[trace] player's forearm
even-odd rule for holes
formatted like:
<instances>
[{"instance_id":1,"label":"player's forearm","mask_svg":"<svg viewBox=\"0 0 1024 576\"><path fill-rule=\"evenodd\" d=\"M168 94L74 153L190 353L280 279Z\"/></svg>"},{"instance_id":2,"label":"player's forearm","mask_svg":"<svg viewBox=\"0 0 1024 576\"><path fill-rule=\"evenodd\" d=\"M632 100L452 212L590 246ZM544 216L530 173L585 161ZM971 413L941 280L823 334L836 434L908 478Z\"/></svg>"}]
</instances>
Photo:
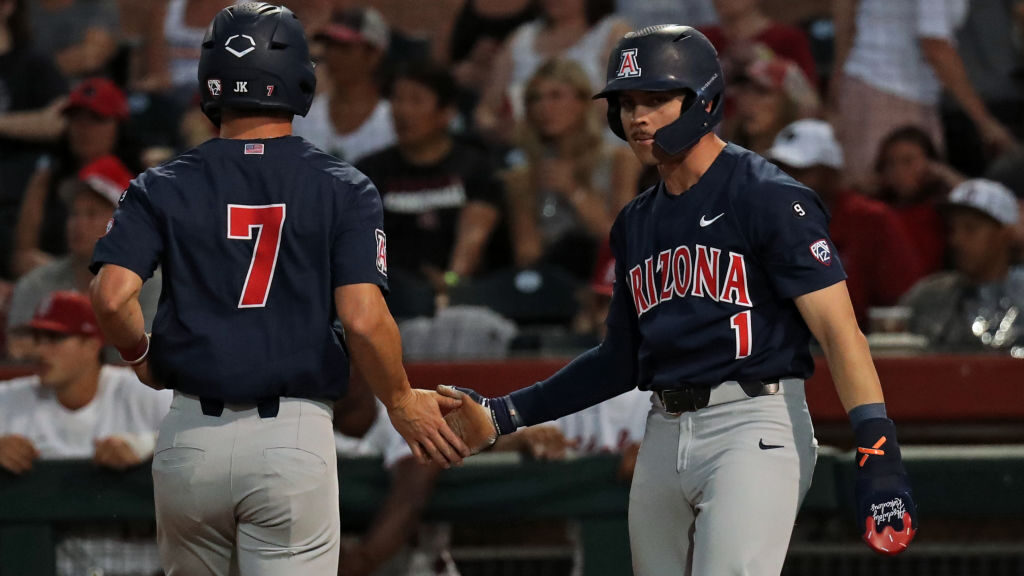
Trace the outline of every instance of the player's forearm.
<instances>
[{"instance_id":1,"label":"player's forearm","mask_svg":"<svg viewBox=\"0 0 1024 576\"><path fill-rule=\"evenodd\" d=\"M121 268L109 264L102 267L90 287L90 294L92 303L99 325L107 343L122 351L122 355L129 360L136 359L132 353L145 338L144 320L141 306L138 299L142 284L141 278Z\"/></svg>"},{"instance_id":2,"label":"player's forearm","mask_svg":"<svg viewBox=\"0 0 1024 576\"><path fill-rule=\"evenodd\" d=\"M628 330L609 329L607 338L601 345L583 353L548 379L512 393L508 396L517 411L523 427L554 420L607 400L631 389L636 386L636 352L634 342Z\"/></svg>"},{"instance_id":3,"label":"player's forearm","mask_svg":"<svg viewBox=\"0 0 1024 576\"><path fill-rule=\"evenodd\" d=\"M409 391L410 385L402 363L401 343L398 328L390 314L385 310L367 312L363 318L345 323L346 340L354 367L364 381L368 383L376 396L389 408L393 407L402 396Z\"/></svg>"},{"instance_id":4,"label":"player's forearm","mask_svg":"<svg viewBox=\"0 0 1024 576\"><path fill-rule=\"evenodd\" d=\"M839 329L819 341L824 351L839 398L847 412L860 405L884 402L883 394L866 339L856 325Z\"/></svg>"}]
</instances>

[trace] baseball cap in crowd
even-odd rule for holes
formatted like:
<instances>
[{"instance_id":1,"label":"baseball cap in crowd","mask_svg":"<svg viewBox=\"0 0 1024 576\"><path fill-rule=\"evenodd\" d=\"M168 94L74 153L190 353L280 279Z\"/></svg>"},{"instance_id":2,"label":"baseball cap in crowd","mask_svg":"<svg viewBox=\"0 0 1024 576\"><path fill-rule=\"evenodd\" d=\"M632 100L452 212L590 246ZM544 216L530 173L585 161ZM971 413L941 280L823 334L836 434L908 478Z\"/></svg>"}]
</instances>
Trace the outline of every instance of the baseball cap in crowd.
<instances>
[{"instance_id":1,"label":"baseball cap in crowd","mask_svg":"<svg viewBox=\"0 0 1024 576\"><path fill-rule=\"evenodd\" d=\"M66 202L70 202L79 186L83 184L116 207L122 194L128 187L133 175L115 155L105 155L91 162L82 168L77 175L78 181L74 185L61 188L62 197Z\"/></svg>"},{"instance_id":2,"label":"baseball cap in crowd","mask_svg":"<svg viewBox=\"0 0 1024 576\"><path fill-rule=\"evenodd\" d=\"M83 294L71 291L56 291L45 297L38 306L31 320L25 327L31 330L89 337L102 337L89 299Z\"/></svg>"},{"instance_id":3,"label":"baseball cap in crowd","mask_svg":"<svg viewBox=\"0 0 1024 576\"><path fill-rule=\"evenodd\" d=\"M78 84L72 91L65 109L65 113L83 109L105 118L112 118L123 121L129 117L129 110L126 97L122 90L109 80L102 78L89 78Z\"/></svg>"},{"instance_id":4,"label":"baseball cap in crowd","mask_svg":"<svg viewBox=\"0 0 1024 576\"><path fill-rule=\"evenodd\" d=\"M781 91L791 100L795 103L801 115L811 115L818 111L820 103L817 93L804 72L795 62L781 57L774 56L765 58L758 58L749 63L733 83L740 85L751 84L774 91Z\"/></svg>"},{"instance_id":5,"label":"baseball cap in crowd","mask_svg":"<svg viewBox=\"0 0 1024 576\"><path fill-rule=\"evenodd\" d=\"M830 124L824 121L815 119L804 119L792 123L779 132L774 141L772 147L766 152L766 157L775 162L799 169L809 168L813 166L824 166L840 170L843 166L843 153Z\"/></svg>"},{"instance_id":6,"label":"baseball cap in crowd","mask_svg":"<svg viewBox=\"0 0 1024 576\"><path fill-rule=\"evenodd\" d=\"M955 187L950 193L948 198L941 206L946 209L953 208L963 208L975 211L991 218L1001 225L1008 226L1015 226L1019 220L1019 208L1017 199L1009 189L997 182L985 179L971 179L963 182Z\"/></svg>"},{"instance_id":7,"label":"baseball cap in crowd","mask_svg":"<svg viewBox=\"0 0 1024 576\"><path fill-rule=\"evenodd\" d=\"M335 12L332 16L330 21L315 34L314 38L341 43L355 43L360 42L368 44L382 51L386 51L389 44L389 27L380 12L370 7L357 7Z\"/></svg>"}]
</instances>

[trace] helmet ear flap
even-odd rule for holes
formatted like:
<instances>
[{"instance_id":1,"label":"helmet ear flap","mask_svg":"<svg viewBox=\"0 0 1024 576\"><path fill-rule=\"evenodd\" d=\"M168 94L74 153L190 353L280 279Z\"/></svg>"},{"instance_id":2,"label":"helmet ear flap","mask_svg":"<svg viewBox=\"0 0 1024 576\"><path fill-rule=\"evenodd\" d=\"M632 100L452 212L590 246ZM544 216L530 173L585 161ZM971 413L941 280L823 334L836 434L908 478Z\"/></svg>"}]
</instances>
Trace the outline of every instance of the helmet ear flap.
<instances>
[{"instance_id":1,"label":"helmet ear flap","mask_svg":"<svg viewBox=\"0 0 1024 576\"><path fill-rule=\"evenodd\" d=\"M621 107L619 103L619 99L617 95L613 95L607 98L607 118L609 127L616 136L623 140L627 140L621 118Z\"/></svg>"}]
</instances>

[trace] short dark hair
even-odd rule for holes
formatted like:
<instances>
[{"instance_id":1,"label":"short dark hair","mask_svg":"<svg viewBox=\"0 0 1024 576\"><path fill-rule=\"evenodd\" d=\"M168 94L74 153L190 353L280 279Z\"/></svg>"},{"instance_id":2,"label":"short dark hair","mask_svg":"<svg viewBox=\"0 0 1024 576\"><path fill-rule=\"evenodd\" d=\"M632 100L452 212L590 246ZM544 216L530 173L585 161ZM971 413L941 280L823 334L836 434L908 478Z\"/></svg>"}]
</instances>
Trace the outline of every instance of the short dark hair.
<instances>
[{"instance_id":1,"label":"short dark hair","mask_svg":"<svg viewBox=\"0 0 1024 576\"><path fill-rule=\"evenodd\" d=\"M918 146L924 153L927 159L934 161L941 158L937 147L928 133L917 125L906 125L895 129L886 135L878 147L875 162L875 172L879 173L886 169L886 157L890 147L897 143L908 143Z\"/></svg>"},{"instance_id":2,"label":"short dark hair","mask_svg":"<svg viewBox=\"0 0 1024 576\"><path fill-rule=\"evenodd\" d=\"M408 80L424 86L434 93L439 108L447 108L455 105L458 93L457 86L454 78L447 68L431 61L420 61L418 62L407 62L400 67L394 77L394 81L401 79Z\"/></svg>"}]
</instances>

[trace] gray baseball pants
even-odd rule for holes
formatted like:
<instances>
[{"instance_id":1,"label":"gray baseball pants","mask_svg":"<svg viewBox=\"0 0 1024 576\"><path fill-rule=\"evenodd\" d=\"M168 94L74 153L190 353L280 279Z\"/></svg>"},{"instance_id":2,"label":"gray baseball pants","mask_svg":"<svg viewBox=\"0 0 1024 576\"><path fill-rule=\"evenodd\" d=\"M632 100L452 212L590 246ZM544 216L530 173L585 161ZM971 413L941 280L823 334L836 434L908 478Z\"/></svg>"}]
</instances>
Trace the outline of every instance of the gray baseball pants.
<instances>
[{"instance_id":1,"label":"gray baseball pants","mask_svg":"<svg viewBox=\"0 0 1024 576\"><path fill-rule=\"evenodd\" d=\"M709 407L676 415L668 414L655 395L632 482L629 506L629 530L635 576L778 576L782 569L797 511L810 486L817 453L817 446L801 380L782 380L779 394L747 398L736 383L722 383L712 391Z\"/></svg>"},{"instance_id":2,"label":"gray baseball pants","mask_svg":"<svg viewBox=\"0 0 1024 576\"><path fill-rule=\"evenodd\" d=\"M226 404L220 417L203 415L198 398L175 391L171 409L162 423L152 466L156 507L157 535L161 560L168 576L221 576L231 574L254 576L293 574L333 576L337 573L340 535L337 465L332 422L333 410L327 403L282 397L277 417L261 418L254 406Z\"/></svg>"}]
</instances>

